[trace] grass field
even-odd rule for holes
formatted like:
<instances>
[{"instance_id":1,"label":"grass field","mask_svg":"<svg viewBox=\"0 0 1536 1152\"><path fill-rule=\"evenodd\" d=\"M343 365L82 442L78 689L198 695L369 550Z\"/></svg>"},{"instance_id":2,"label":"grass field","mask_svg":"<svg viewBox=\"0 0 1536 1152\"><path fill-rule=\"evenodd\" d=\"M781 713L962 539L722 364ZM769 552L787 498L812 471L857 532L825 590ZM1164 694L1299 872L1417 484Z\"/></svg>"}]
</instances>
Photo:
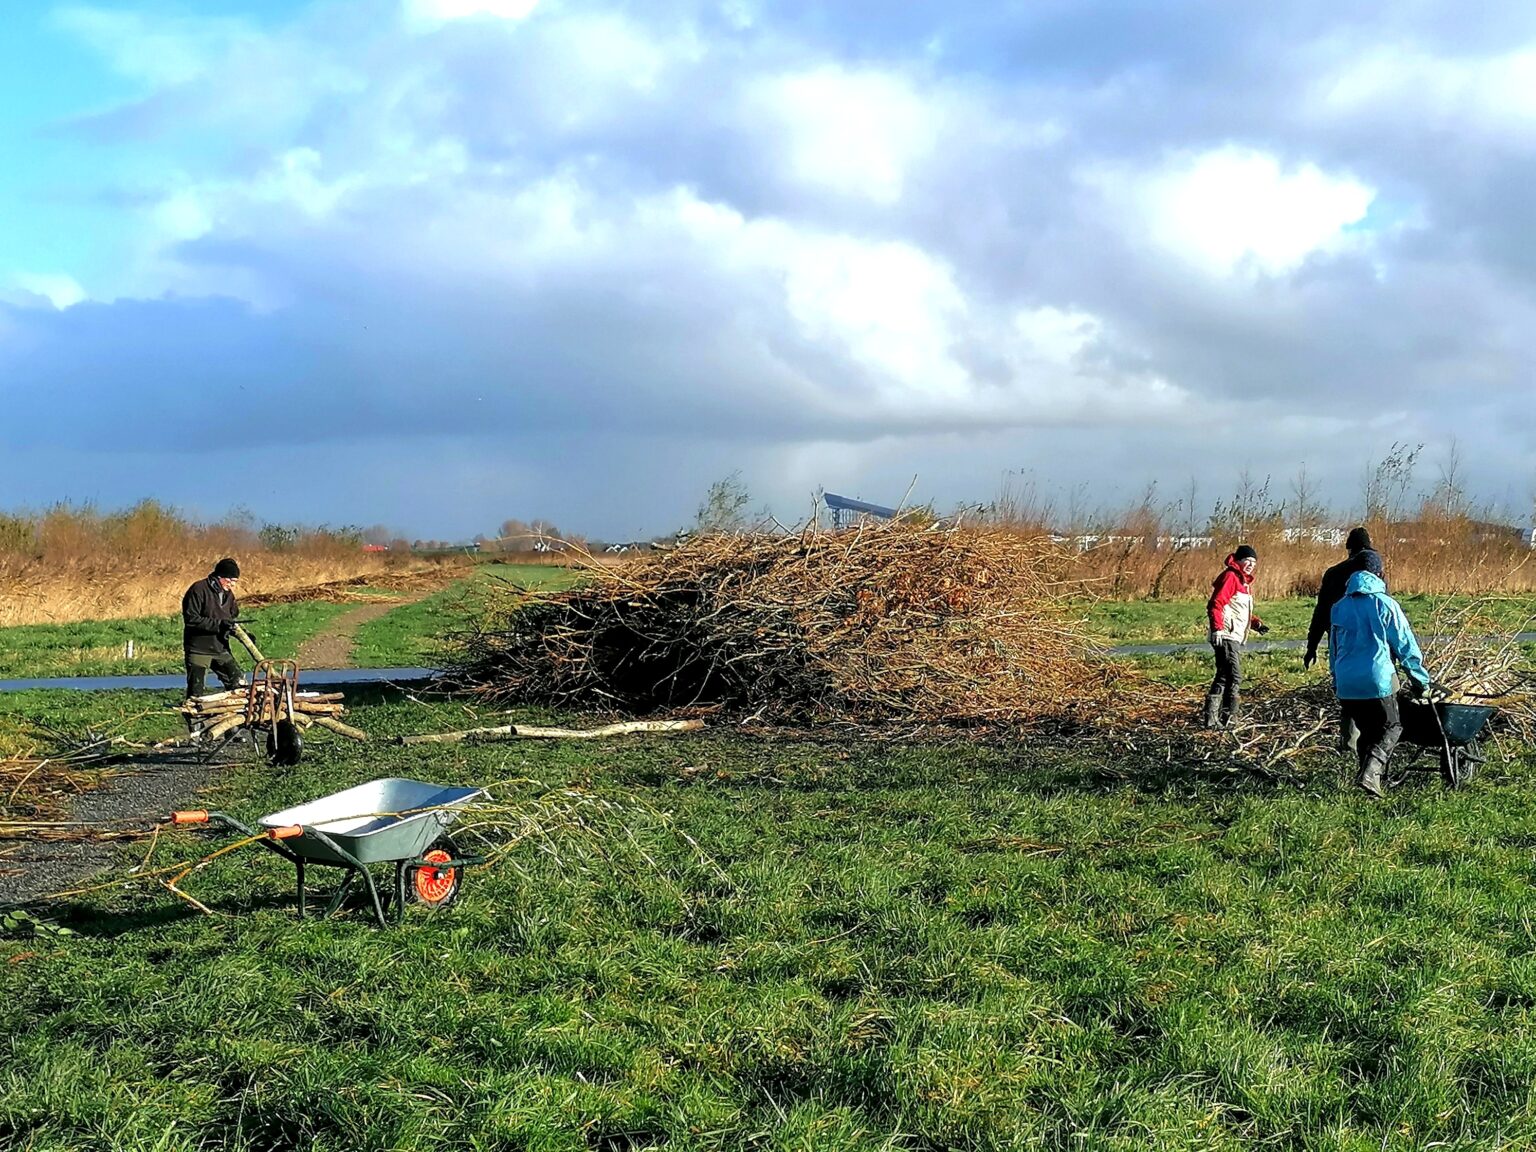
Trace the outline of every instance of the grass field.
<instances>
[{"instance_id":1,"label":"grass field","mask_svg":"<svg viewBox=\"0 0 1536 1152\"><path fill-rule=\"evenodd\" d=\"M1101 639L1116 643L1203 643L1207 629L1204 599L1170 599L1166 600L1098 601L1084 603L1083 616L1090 630ZM1311 598L1289 598L1259 602L1255 608L1272 630L1265 639L1305 639L1315 601ZM1528 629L1536 618L1536 596L1522 595L1477 598L1478 612L1508 630ZM1427 595L1397 596L1412 625L1423 630L1436 615L1471 605L1471 598Z\"/></svg>"},{"instance_id":2,"label":"grass field","mask_svg":"<svg viewBox=\"0 0 1536 1152\"><path fill-rule=\"evenodd\" d=\"M575 582L580 577L576 570L550 566L513 564L491 564L478 567L472 576L422 600L401 607L359 628L353 656L362 667L397 667L436 666L442 657L444 644L484 602L487 593L503 589L558 590Z\"/></svg>"},{"instance_id":3,"label":"grass field","mask_svg":"<svg viewBox=\"0 0 1536 1152\"><path fill-rule=\"evenodd\" d=\"M183 667L180 617L175 615L66 624L38 624L0 628L0 678L25 678L179 673ZM559 588L577 579L571 570L546 566L486 565L470 570L470 576L422 600L403 603L388 614L361 626L355 648L355 662L364 667L411 667L436 659L442 638L459 626L489 588L510 584L530 588ZM357 605L301 602L249 609L250 628L265 656L291 659L301 644ZM134 643L134 657L125 655L129 639Z\"/></svg>"},{"instance_id":4,"label":"grass field","mask_svg":"<svg viewBox=\"0 0 1536 1152\"><path fill-rule=\"evenodd\" d=\"M206 918L161 889L107 890L51 910L72 935L0 940L0 1149L603 1149L1321 1149L1521 1148L1536 1145L1536 774L1528 754L1509 749L1464 793L1411 785L1376 805L1344 787L1342 760L1282 781L1259 780L1236 767L1187 771L1161 753L1056 741L911 743L734 735L400 748L382 737L493 721L460 707L352 692L354 722L380 738L367 746L313 739L298 770L235 767L196 800L249 817L382 775L481 783L518 777L524 802L555 786L613 802L628 834L558 835L469 874L463 899L450 911L382 931L357 914L326 923L294 919L289 866L253 848L218 859L183 885L216 912ZM145 695L0 695L0 726L22 718L148 732L172 718L144 715ZM1293 655L1251 662L1256 692L1300 675ZM1199 656L1146 662L1168 680L1209 671ZM157 850L191 858L211 844L180 833Z\"/></svg>"},{"instance_id":5,"label":"grass field","mask_svg":"<svg viewBox=\"0 0 1536 1152\"><path fill-rule=\"evenodd\" d=\"M183 669L182 620L179 615L84 623L24 625L0 629L0 677L19 678L180 673ZM290 659L304 640L316 633L350 606L333 604L302 602L269 606L247 613L255 621L250 628L265 656ZM126 657L126 646L130 638L134 644L134 657Z\"/></svg>"}]
</instances>

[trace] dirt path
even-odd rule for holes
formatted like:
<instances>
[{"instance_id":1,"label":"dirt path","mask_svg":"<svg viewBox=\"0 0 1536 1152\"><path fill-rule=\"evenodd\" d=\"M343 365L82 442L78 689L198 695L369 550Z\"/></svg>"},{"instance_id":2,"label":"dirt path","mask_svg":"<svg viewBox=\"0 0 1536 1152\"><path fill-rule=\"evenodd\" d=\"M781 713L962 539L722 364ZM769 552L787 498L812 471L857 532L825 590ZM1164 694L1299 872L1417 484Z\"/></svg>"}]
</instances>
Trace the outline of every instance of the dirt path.
<instances>
[{"instance_id":1,"label":"dirt path","mask_svg":"<svg viewBox=\"0 0 1536 1152\"><path fill-rule=\"evenodd\" d=\"M385 615L397 608L411 603L422 597L408 597L363 605L346 612L335 618L325 630L305 641L299 648L297 660L302 669L342 669L353 667L352 652L356 633L362 625Z\"/></svg>"}]
</instances>

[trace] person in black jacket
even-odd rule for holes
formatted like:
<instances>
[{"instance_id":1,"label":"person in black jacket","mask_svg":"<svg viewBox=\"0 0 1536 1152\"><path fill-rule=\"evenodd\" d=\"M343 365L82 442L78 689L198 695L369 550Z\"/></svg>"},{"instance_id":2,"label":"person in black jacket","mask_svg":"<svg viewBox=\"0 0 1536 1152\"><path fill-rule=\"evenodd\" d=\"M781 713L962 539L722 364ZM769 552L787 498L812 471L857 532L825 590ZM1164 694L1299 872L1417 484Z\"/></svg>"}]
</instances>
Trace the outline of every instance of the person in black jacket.
<instances>
[{"instance_id":1,"label":"person in black jacket","mask_svg":"<svg viewBox=\"0 0 1536 1152\"><path fill-rule=\"evenodd\" d=\"M241 570L233 558L224 558L219 561L209 575L195 583L185 593L182 603L184 650L188 698L204 695L207 673L212 669L227 690L237 687L242 679L241 670L230 649L229 642L239 610L234 588Z\"/></svg>"},{"instance_id":2,"label":"person in black jacket","mask_svg":"<svg viewBox=\"0 0 1536 1152\"><path fill-rule=\"evenodd\" d=\"M1367 529L1361 525L1350 530L1345 542L1348 555L1346 559L1328 568L1322 577L1317 600L1309 627L1303 665L1308 670L1316 660L1321 639L1329 633L1332 609L1345 594L1349 578L1358 571L1368 571L1384 580L1384 566L1380 555L1375 551ZM1341 713L1338 746L1340 751L1354 751L1359 732L1348 716Z\"/></svg>"}]
</instances>

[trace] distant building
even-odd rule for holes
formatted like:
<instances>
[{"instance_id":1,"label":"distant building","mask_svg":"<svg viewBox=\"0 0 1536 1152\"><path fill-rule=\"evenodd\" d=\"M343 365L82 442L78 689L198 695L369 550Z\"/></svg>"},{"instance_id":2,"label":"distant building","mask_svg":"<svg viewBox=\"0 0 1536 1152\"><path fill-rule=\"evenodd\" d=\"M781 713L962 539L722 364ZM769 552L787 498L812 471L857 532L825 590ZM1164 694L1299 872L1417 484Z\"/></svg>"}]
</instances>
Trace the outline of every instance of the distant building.
<instances>
[{"instance_id":1,"label":"distant building","mask_svg":"<svg viewBox=\"0 0 1536 1152\"><path fill-rule=\"evenodd\" d=\"M838 530L854 526L867 518L886 521L896 518L899 512L895 509L845 497L828 492L822 492L822 501L831 514L833 529Z\"/></svg>"}]
</instances>

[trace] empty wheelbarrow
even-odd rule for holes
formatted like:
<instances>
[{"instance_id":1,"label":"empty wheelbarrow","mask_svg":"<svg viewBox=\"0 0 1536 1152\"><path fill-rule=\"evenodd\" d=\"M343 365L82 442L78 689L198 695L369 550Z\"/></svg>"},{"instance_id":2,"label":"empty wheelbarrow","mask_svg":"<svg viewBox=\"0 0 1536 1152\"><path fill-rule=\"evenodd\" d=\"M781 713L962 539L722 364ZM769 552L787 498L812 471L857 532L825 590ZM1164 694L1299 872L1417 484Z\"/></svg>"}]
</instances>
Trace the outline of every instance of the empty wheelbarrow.
<instances>
[{"instance_id":1,"label":"empty wheelbarrow","mask_svg":"<svg viewBox=\"0 0 1536 1152\"><path fill-rule=\"evenodd\" d=\"M485 793L481 788L444 786L401 778L383 778L262 817L256 830L221 812L199 810L174 812L172 822L181 825L223 825L245 834L296 865L298 916L306 916L306 866L315 865L344 869L345 876L321 917L336 913L359 878L366 889L378 924L386 925L385 907L389 905L397 922L403 918L407 903L417 903L435 910L451 906L461 890L465 866L483 862L483 857L463 856L445 832L469 802ZM370 866L394 864L393 890L382 899Z\"/></svg>"}]
</instances>

